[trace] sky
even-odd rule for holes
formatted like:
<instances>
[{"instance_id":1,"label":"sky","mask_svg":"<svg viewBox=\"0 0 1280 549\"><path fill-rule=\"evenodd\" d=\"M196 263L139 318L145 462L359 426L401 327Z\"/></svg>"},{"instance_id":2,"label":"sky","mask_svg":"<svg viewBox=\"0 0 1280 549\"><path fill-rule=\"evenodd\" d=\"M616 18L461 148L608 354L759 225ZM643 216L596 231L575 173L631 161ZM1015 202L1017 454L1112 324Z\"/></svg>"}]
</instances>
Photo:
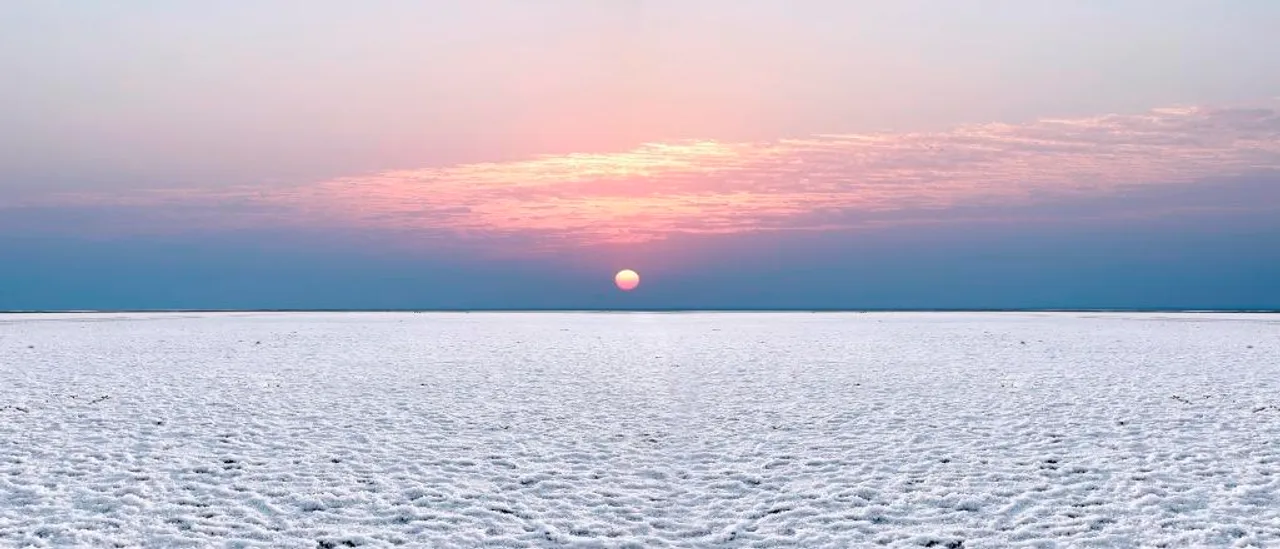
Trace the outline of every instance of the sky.
<instances>
[{"instance_id":1,"label":"sky","mask_svg":"<svg viewBox=\"0 0 1280 549\"><path fill-rule=\"evenodd\" d=\"M1053 308L1280 309L1280 54L1280 3L1269 0L958 0L633 0L303 1L228 2L9 0L0 7L0 310L137 309L705 309ZM640 288L621 293L612 281L623 267L640 272Z\"/></svg>"}]
</instances>

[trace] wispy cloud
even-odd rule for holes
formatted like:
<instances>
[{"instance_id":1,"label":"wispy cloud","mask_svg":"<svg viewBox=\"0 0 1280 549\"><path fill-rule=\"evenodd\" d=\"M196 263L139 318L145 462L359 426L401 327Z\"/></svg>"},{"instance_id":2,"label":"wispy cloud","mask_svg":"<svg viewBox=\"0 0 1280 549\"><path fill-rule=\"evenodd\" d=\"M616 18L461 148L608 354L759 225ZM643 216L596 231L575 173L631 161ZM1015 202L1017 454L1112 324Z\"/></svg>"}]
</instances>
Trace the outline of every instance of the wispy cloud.
<instances>
[{"instance_id":1,"label":"wispy cloud","mask_svg":"<svg viewBox=\"0 0 1280 549\"><path fill-rule=\"evenodd\" d=\"M981 124L935 133L825 135L761 142L689 141L645 144L627 152L544 156L527 160L384 172L282 188L245 187L214 191L161 190L123 195L61 195L9 207L105 206L174 213L174 224L220 227L345 227L444 232L461 239L541 236L558 244L645 242L683 234L721 234L771 230L821 230L927 219L931 212L990 206L1038 205L1087 197L1102 197L1140 190L1280 169L1280 115L1275 108L1225 108L1188 107L1156 109L1142 114L1042 120L1024 124Z\"/></svg>"}]
</instances>

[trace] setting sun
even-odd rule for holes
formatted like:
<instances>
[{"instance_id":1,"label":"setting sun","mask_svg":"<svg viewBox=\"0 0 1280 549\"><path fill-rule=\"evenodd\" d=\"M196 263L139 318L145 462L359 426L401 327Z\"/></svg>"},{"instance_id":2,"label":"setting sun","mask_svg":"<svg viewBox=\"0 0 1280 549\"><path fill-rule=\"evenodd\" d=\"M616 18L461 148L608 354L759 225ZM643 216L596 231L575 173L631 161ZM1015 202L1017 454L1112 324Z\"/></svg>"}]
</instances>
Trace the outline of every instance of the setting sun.
<instances>
[{"instance_id":1,"label":"setting sun","mask_svg":"<svg viewBox=\"0 0 1280 549\"><path fill-rule=\"evenodd\" d=\"M634 289L639 285L640 279L638 273L630 269L625 269L615 274L615 283L619 289L626 291L630 291Z\"/></svg>"}]
</instances>

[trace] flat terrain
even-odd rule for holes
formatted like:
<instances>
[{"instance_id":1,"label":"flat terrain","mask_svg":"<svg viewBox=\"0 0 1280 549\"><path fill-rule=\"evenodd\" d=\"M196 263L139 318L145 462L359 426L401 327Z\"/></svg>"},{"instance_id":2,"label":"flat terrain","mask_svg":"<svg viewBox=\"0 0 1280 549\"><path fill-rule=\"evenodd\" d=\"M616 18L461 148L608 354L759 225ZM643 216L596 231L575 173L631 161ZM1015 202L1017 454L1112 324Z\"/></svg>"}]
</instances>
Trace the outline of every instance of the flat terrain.
<instances>
[{"instance_id":1,"label":"flat terrain","mask_svg":"<svg viewBox=\"0 0 1280 549\"><path fill-rule=\"evenodd\" d=\"M153 547L937 547L1280 547L1280 315L1019 313L717 314L224 314L0 315L0 546Z\"/></svg>"}]
</instances>

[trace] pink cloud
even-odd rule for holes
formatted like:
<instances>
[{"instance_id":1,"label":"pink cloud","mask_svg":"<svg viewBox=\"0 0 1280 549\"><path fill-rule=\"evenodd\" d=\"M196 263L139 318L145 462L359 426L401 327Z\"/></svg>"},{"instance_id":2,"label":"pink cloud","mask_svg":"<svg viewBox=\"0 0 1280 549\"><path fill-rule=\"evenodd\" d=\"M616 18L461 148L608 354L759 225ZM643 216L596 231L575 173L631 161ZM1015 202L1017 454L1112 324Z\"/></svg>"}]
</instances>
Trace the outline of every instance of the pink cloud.
<instances>
[{"instance_id":1,"label":"pink cloud","mask_svg":"<svg viewBox=\"0 0 1280 549\"><path fill-rule=\"evenodd\" d=\"M763 142L728 143L713 141L650 143L619 153L542 156L520 161L470 164L415 170L394 170L283 188L242 188L214 191L162 190L116 196L84 194L50 197L50 203L148 207L214 205L205 216L183 208L183 223L221 227L287 226L441 231L464 238L541 235L558 244L646 242L684 234L720 234L770 230L825 230L859 225L856 214L874 215L876 224L892 223L894 211L917 223L925 212L963 207L1050 203L1061 198L1096 196L1280 169L1280 116L1275 109L1222 109L1188 107L1157 109L1141 114L1041 120L1024 124L981 124L935 133L823 135Z\"/></svg>"}]
</instances>

